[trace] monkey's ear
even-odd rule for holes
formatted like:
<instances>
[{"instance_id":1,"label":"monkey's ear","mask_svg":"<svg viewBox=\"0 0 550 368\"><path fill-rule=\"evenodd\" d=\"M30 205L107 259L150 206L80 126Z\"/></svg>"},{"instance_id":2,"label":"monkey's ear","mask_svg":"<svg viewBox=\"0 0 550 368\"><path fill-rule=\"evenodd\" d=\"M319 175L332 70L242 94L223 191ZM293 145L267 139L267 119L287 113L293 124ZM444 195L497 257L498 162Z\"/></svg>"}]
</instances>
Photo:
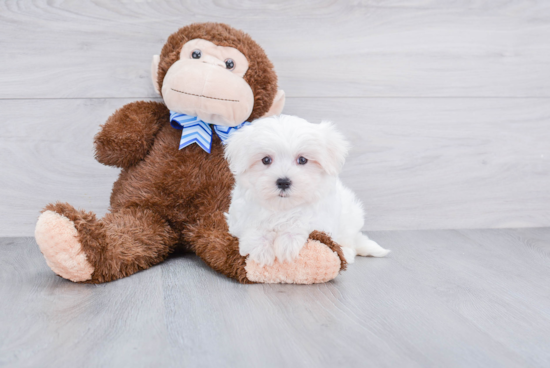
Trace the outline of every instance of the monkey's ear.
<instances>
[{"instance_id":1,"label":"monkey's ear","mask_svg":"<svg viewBox=\"0 0 550 368\"><path fill-rule=\"evenodd\" d=\"M278 90L271 107L269 110L263 117L267 117L275 115L279 115L281 114L285 104L285 92L282 90Z\"/></svg>"},{"instance_id":2,"label":"monkey's ear","mask_svg":"<svg viewBox=\"0 0 550 368\"><path fill-rule=\"evenodd\" d=\"M153 58L151 66L151 75L154 88L158 95L159 93L160 95L160 87L158 83L158 68L160 60L160 56L158 55L154 55Z\"/></svg>"}]
</instances>

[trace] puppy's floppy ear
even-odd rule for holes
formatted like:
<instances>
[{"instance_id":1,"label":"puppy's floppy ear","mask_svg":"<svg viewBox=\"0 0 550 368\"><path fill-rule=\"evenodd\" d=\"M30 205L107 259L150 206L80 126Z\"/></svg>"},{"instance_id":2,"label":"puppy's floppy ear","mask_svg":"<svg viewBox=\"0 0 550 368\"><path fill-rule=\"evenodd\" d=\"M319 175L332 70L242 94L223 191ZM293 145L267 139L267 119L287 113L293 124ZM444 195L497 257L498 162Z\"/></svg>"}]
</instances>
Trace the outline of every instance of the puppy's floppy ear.
<instances>
[{"instance_id":1,"label":"puppy's floppy ear","mask_svg":"<svg viewBox=\"0 0 550 368\"><path fill-rule=\"evenodd\" d=\"M331 122L323 121L320 125L320 129L324 143L324 153L322 156L320 164L329 175L338 175L342 169L351 146L344 136Z\"/></svg>"},{"instance_id":2,"label":"puppy's floppy ear","mask_svg":"<svg viewBox=\"0 0 550 368\"><path fill-rule=\"evenodd\" d=\"M233 174L242 174L248 167L248 163L249 157L247 157L245 149L247 145L250 145L251 134L254 129L253 125L245 126L231 134L228 139L225 146L225 157L229 164L229 168Z\"/></svg>"}]
</instances>

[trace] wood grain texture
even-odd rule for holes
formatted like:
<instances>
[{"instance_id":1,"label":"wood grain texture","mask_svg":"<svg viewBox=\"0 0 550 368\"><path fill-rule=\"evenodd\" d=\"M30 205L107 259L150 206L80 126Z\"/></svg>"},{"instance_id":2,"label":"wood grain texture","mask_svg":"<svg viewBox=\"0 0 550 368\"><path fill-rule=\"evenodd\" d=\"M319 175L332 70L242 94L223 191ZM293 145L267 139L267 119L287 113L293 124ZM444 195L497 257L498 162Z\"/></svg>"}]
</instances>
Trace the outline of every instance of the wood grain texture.
<instances>
[{"instance_id":1,"label":"wood grain texture","mask_svg":"<svg viewBox=\"0 0 550 368\"><path fill-rule=\"evenodd\" d=\"M526 2L518 0L474 1L397 0L385 1L328 1L324 0L255 2L251 1L110 1L11 1L0 2L0 64L0 98L105 97L155 97L149 78L149 65L153 54L158 54L167 36L182 26L190 23L207 21L226 22L251 34L268 52L280 77L280 84L289 96L358 96L550 97L550 47L550 3L544 0Z\"/></svg>"},{"instance_id":2,"label":"wood grain texture","mask_svg":"<svg viewBox=\"0 0 550 368\"><path fill-rule=\"evenodd\" d=\"M448 230L373 232L369 236L393 251L387 259L360 258L332 283L309 286L275 285L240 285L213 272L193 255L179 255L160 265L122 280L98 286L73 284L54 275L48 268L32 238L3 238L0 243L0 367L45 366L69 367L90 366L144 367L148 366L299 367L547 367L550 363L550 228L514 230Z\"/></svg>"},{"instance_id":3,"label":"wood grain texture","mask_svg":"<svg viewBox=\"0 0 550 368\"><path fill-rule=\"evenodd\" d=\"M325 119L335 122L355 146L342 174L343 181L356 192L367 210L366 230L422 229L438 228L529 227L545 226L550 223L550 154L548 121L550 114L550 106L545 99L405 99L323 99L289 98L285 112L301 116L315 122ZM93 136L110 114L130 100L116 99L69 99L62 100L9 101L0 101L0 120L4 123L0 138L0 193L0 234L4 236L31 236L40 209L50 202L64 201L102 215L107 209L112 185L119 171L97 163L93 157Z\"/></svg>"},{"instance_id":4,"label":"wood grain texture","mask_svg":"<svg viewBox=\"0 0 550 368\"><path fill-rule=\"evenodd\" d=\"M548 99L349 99L290 99L285 111L318 122L325 119L335 122L351 141L354 147L342 174L343 181L355 191L363 202L367 213L365 229L376 230L447 228L494 228L547 226L550 222L550 113Z\"/></svg>"},{"instance_id":5,"label":"wood grain texture","mask_svg":"<svg viewBox=\"0 0 550 368\"><path fill-rule=\"evenodd\" d=\"M34 234L34 226L40 211L46 204L59 201L72 203L75 207L93 211L103 216L108 207L111 188L119 173L118 169L100 165L94 158L93 137L109 115L125 103L118 100L60 100L4 101L0 102L0 120L4 129L0 137L0 165L2 172L0 183L2 198L0 205L0 217L2 222L0 234L12 236L25 234L29 236Z\"/></svg>"},{"instance_id":6,"label":"wood grain texture","mask_svg":"<svg viewBox=\"0 0 550 368\"><path fill-rule=\"evenodd\" d=\"M285 112L315 121L334 120L355 145L342 177L363 201L367 210L366 230L380 230L550 226L550 47L550 3L544 0L448 1L423 0L355 1L234 1L18 1L0 1L0 236L32 236L38 212L47 202L61 200L103 215L118 170L100 165L93 158L92 140L99 127L118 107L135 100L156 97L148 77L151 55L158 54L167 36L186 23L208 21L225 22L246 31L263 46L274 63L288 98ZM196 256L182 255L128 278L104 285L76 285L52 274L32 238L0 238L0 367L56 366L177 367L282 367L549 367L550 359L550 227L509 230L449 230L373 232L368 235L393 252L387 259L360 258L332 283L310 286L237 284L210 270Z\"/></svg>"}]
</instances>

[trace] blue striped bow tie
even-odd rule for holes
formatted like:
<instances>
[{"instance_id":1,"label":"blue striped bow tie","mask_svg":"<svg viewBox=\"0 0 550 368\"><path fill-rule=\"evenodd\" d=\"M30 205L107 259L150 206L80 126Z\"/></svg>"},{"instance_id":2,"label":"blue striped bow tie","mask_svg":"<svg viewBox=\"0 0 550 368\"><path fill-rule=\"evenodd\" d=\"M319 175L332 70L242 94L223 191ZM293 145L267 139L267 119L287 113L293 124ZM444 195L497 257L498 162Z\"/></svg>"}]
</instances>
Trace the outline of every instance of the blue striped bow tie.
<instances>
[{"instance_id":1,"label":"blue striped bow tie","mask_svg":"<svg viewBox=\"0 0 550 368\"><path fill-rule=\"evenodd\" d=\"M179 148L180 150L185 147L194 143L198 144L202 148L208 153L211 153L212 137L212 130L209 124L196 117L176 112L170 111L170 122L172 127L176 129L182 130L182 135L180 141ZM245 126L251 124L246 121L235 127L230 127L218 125L213 125L215 131L224 144L227 139L232 132Z\"/></svg>"}]
</instances>

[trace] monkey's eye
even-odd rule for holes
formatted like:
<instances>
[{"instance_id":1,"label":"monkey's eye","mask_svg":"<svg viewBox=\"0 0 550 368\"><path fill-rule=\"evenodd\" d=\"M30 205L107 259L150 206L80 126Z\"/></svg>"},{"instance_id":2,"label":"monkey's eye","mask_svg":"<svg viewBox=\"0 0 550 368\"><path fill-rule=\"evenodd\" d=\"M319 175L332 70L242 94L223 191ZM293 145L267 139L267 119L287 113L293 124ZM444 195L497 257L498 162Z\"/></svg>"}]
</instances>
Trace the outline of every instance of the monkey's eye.
<instances>
[{"instance_id":1,"label":"monkey's eye","mask_svg":"<svg viewBox=\"0 0 550 368\"><path fill-rule=\"evenodd\" d=\"M194 59L200 59L202 55L201 50L197 49L192 52L191 57Z\"/></svg>"},{"instance_id":2,"label":"monkey's eye","mask_svg":"<svg viewBox=\"0 0 550 368\"><path fill-rule=\"evenodd\" d=\"M265 165L269 165L273 162L272 161L271 157L267 156L262 159L262 163Z\"/></svg>"},{"instance_id":3,"label":"monkey's eye","mask_svg":"<svg viewBox=\"0 0 550 368\"><path fill-rule=\"evenodd\" d=\"M308 161L305 157L301 156L297 159L297 163L300 165L305 165Z\"/></svg>"},{"instance_id":4,"label":"monkey's eye","mask_svg":"<svg viewBox=\"0 0 550 368\"><path fill-rule=\"evenodd\" d=\"M235 62L231 59L226 59L225 61L226 69L227 69L231 70L235 68Z\"/></svg>"}]
</instances>

